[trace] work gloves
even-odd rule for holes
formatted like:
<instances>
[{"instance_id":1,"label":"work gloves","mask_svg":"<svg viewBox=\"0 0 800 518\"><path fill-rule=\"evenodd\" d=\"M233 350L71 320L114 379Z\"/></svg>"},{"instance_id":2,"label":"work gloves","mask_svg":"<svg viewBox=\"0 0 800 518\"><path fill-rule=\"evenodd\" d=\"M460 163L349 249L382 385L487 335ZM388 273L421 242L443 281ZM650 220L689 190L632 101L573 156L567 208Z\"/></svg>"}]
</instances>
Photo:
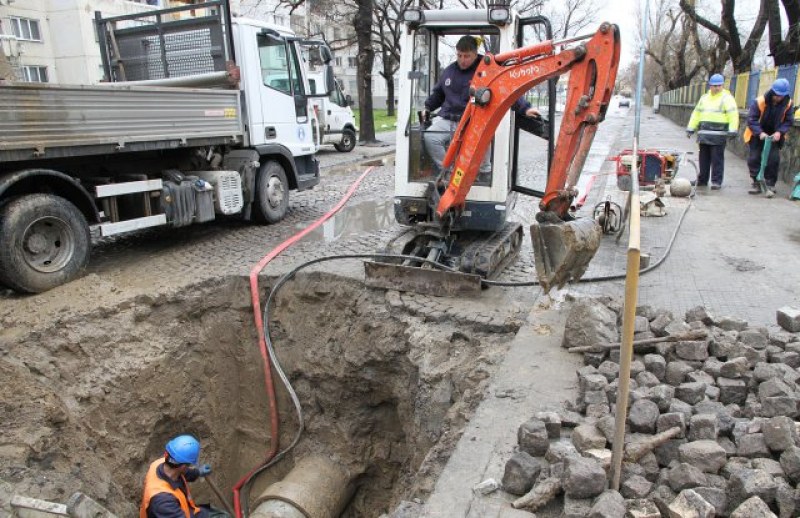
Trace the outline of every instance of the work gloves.
<instances>
[{"instance_id":1,"label":"work gloves","mask_svg":"<svg viewBox=\"0 0 800 518\"><path fill-rule=\"evenodd\" d=\"M694 130L687 129L686 132L687 138L691 138L694 133Z\"/></svg>"},{"instance_id":2,"label":"work gloves","mask_svg":"<svg viewBox=\"0 0 800 518\"><path fill-rule=\"evenodd\" d=\"M197 467L199 477L205 477L211 474L212 473L212 469L210 465L209 464L205 464Z\"/></svg>"}]
</instances>

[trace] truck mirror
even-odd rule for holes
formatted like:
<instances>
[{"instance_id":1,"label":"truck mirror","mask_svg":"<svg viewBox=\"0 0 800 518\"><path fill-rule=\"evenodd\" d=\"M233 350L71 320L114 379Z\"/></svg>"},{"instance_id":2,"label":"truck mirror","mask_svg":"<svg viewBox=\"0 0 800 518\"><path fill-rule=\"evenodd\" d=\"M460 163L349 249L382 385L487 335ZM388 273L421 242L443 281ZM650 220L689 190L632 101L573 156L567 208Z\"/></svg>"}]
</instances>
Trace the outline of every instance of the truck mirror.
<instances>
[{"instance_id":1,"label":"truck mirror","mask_svg":"<svg viewBox=\"0 0 800 518\"><path fill-rule=\"evenodd\" d=\"M324 64L328 64L332 61L333 57L330 48L325 45L320 45L319 50L320 57Z\"/></svg>"},{"instance_id":2,"label":"truck mirror","mask_svg":"<svg viewBox=\"0 0 800 518\"><path fill-rule=\"evenodd\" d=\"M333 70L333 68L327 65L325 72L325 88L328 93L335 91L336 87Z\"/></svg>"}]
</instances>

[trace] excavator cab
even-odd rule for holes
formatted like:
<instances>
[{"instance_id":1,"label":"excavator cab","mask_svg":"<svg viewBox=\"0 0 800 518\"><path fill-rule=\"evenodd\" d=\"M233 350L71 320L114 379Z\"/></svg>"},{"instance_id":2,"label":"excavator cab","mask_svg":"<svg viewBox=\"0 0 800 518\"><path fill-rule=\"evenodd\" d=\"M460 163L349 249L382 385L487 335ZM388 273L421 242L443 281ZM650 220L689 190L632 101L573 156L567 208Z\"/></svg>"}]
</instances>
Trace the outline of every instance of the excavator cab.
<instances>
[{"instance_id":1,"label":"excavator cab","mask_svg":"<svg viewBox=\"0 0 800 518\"><path fill-rule=\"evenodd\" d=\"M593 221L574 223L568 210L574 197L574 187L598 123L605 115L605 97L610 96L619 56L618 29L605 23L594 37L586 36L565 43L592 38L590 42L565 51L553 38L549 23L545 17L521 18L508 7L482 10L407 11L399 74L403 79L399 90L394 206L395 220L409 228L386 245L384 252L419 258L398 260L387 257L385 261L366 265L368 285L454 295L480 289L480 279L496 277L519 254L524 234L519 220L530 220L530 212L515 213L518 195L542 197L537 221L531 228L537 274L545 290L580 276L599 245L599 231ZM447 128L453 131L445 155L432 153L431 140L439 137L422 117L425 102L445 67L455 60L455 42L465 34L481 39L478 54L483 55L470 86L470 100L462 117ZM539 109L541 117L530 120L509 109L522 96ZM558 88L559 76L567 72L580 80L581 85ZM564 105L559 140L554 139L557 105ZM437 263L449 271L435 275L429 264ZM611 63L596 63L594 55ZM595 88L596 81L604 81L600 90ZM432 282L438 277L445 279L443 283Z\"/></svg>"}]
</instances>

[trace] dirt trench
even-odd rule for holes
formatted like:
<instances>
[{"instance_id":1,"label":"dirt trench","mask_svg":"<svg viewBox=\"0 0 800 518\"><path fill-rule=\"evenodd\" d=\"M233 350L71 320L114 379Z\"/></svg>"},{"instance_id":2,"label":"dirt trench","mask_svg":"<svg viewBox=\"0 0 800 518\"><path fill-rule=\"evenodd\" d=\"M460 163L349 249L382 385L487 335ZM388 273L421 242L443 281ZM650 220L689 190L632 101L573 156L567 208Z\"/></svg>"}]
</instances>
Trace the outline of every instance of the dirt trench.
<instances>
[{"instance_id":1,"label":"dirt trench","mask_svg":"<svg viewBox=\"0 0 800 518\"><path fill-rule=\"evenodd\" d=\"M226 491L264 455L269 445L268 415L260 355L257 349L246 280L232 277L201 284L171 295L141 296L117 306L58 318L18 339L0 339L0 409L3 425L0 435L0 515L14 493L63 502L75 491L83 491L123 517L136 514L144 472L170 437L183 432L194 433L203 443L202 461L214 465L216 481ZM340 461L356 476L357 489L343 517L374 517L392 508L399 500L426 496L435 480L521 321L511 318L504 326L487 325L485 315L448 319L448 313L424 311L438 300L368 289L356 280L319 273L299 275L282 289L272 315L271 329L278 356L303 405L305 432L297 448L256 482L251 495L288 472L296 459L310 452L322 452ZM291 442L298 425L286 390L279 388L282 448ZM200 481L192 488L198 502L216 500Z\"/></svg>"}]
</instances>

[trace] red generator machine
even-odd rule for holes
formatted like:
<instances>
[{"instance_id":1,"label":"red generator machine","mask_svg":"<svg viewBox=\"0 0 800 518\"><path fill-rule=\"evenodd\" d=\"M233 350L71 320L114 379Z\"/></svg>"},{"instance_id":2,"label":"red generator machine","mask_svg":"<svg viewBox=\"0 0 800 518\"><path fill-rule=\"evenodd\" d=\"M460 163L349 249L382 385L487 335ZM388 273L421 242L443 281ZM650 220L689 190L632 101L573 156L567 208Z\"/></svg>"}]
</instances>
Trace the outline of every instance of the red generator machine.
<instances>
[{"instance_id":1,"label":"red generator machine","mask_svg":"<svg viewBox=\"0 0 800 518\"><path fill-rule=\"evenodd\" d=\"M675 175L679 154L675 152L649 149L638 150L638 177L640 187L652 187L661 179L668 184ZM633 150L627 149L609 159L616 162L617 187L623 191L630 191L632 183L630 175L633 162Z\"/></svg>"}]
</instances>

